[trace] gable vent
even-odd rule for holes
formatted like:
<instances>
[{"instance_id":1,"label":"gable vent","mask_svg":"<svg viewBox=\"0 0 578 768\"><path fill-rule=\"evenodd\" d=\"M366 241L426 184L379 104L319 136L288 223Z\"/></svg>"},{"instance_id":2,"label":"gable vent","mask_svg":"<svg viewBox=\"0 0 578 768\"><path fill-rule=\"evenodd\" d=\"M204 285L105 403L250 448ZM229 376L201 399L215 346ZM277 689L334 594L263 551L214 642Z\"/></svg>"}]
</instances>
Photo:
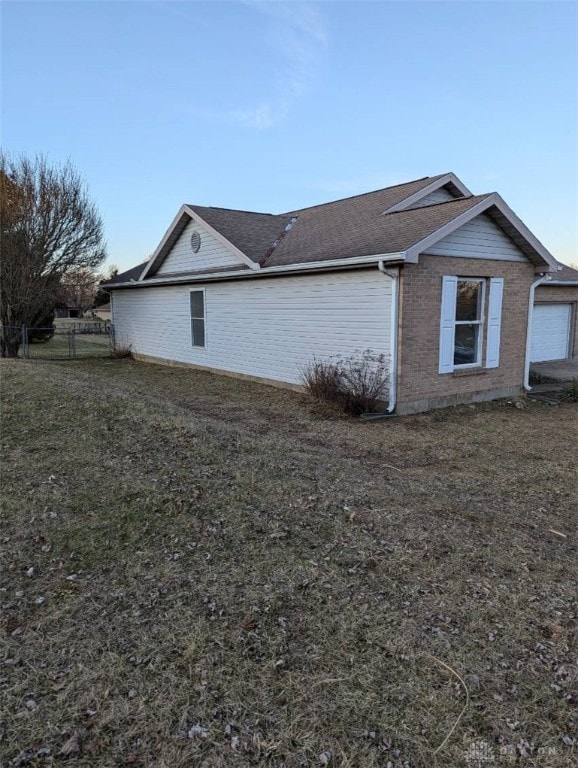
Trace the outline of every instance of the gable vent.
<instances>
[{"instance_id":1,"label":"gable vent","mask_svg":"<svg viewBox=\"0 0 578 768\"><path fill-rule=\"evenodd\" d=\"M199 231L194 231L191 236L191 240L190 240L192 251L197 254L201 245L201 237Z\"/></svg>"}]
</instances>

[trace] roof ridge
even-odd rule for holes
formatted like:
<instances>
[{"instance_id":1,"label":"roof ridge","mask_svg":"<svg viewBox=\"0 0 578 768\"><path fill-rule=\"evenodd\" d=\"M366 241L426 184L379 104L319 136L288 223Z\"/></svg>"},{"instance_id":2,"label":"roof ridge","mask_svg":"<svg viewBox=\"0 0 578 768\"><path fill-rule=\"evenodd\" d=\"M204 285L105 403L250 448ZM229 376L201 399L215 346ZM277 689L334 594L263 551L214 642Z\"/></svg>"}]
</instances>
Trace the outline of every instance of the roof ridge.
<instances>
[{"instance_id":1,"label":"roof ridge","mask_svg":"<svg viewBox=\"0 0 578 768\"><path fill-rule=\"evenodd\" d=\"M186 205L194 210L196 208L201 208L213 210L218 210L238 213L245 213L253 215L265 216L272 217L281 216L286 214L274 214L265 212L255 211L251 211L243 209L236 209L217 206L207 206L196 204L187 203Z\"/></svg>"},{"instance_id":2,"label":"roof ridge","mask_svg":"<svg viewBox=\"0 0 578 768\"><path fill-rule=\"evenodd\" d=\"M324 202L313 205L278 213L272 213L242 209L228 208L227 207L203 205L192 203L185 204L192 209L199 208L244 213L261 216L278 217L311 210L332 204L360 198L388 190L408 185L427 180L432 182L449 174L447 172L433 176L426 176L377 189Z\"/></svg>"},{"instance_id":3,"label":"roof ridge","mask_svg":"<svg viewBox=\"0 0 578 768\"><path fill-rule=\"evenodd\" d=\"M337 203L364 197L370 195L403 186L407 186L416 182L428 180L433 181L448 174L444 173L432 177L428 176L423 177L373 190L328 201L310 206L291 210L284 213L289 214L297 213L310 210Z\"/></svg>"}]
</instances>

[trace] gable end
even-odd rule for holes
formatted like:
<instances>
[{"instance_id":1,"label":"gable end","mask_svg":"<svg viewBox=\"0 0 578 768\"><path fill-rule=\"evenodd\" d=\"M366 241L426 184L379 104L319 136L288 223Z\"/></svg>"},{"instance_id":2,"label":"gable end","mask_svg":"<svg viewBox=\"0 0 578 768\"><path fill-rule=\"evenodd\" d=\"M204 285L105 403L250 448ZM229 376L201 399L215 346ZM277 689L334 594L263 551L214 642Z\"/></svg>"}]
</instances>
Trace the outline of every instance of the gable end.
<instances>
[{"instance_id":1,"label":"gable end","mask_svg":"<svg viewBox=\"0 0 578 768\"><path fill-rule=\"evenodd\" d=\"M442 202L446 202L457 199L472 196L471 192L456 175L452 173L448 173L434 179L431 183L382 212L384 214L388 214L417 208Z\"/></svg>"},{"instance_id":2,"label":"gable end","mask_svg":"<svg viewBox=\"0 0 578 768\"><path fill-rule=\"evenodd\" d=\"M486 214L481 214L466 223L447 236L428 248L423 252L430 255L523 262L528 260L526 256Z\"/></svg>"},{"instance_id":3,"label":"gable end","mask_svg":"<svg viewBox=\"0 0 578 768\"><path fill-rule=\"evenodd\" d=\"M183 205L149 260L139 279L141 282L159 273L166 274L186 274L214 268L218 269L237 268L241 265L253 269L259 269L260 265L248 258L244 253L188 206ZM193 252L191 248L187 248L187 239L190 247L190 239L195 229L191 224L195 225L201 237L198 251ZM203 239L201 230L209 247L204 249L203 255L199 257ZM189 251L200 258L188 261ZM164 263L171 257L168 266ZM207 260L203 265L203 258Z\"/></svg>"},{"instance_id":4,"label":"gable end","mask_svg":"<svg viewBox=\"0 0 578 768\"><path fill-rule=\"evenodd\" d=\"M205 226L190 217L183 228L156 271L158 277L175 274L192 273L200 271L215 270L230 267L238 267L241 263L239 259L232 255L229 249L216 239ZM195 252L191 240L196 233L195 246L199 249Z\"/></svg>"},{"instance_id":5,"label":"gable end","mask_svg":"<svg viewBox=\"0 0 578 768\"><path fill-rule=\"evenodd\" d=\"M440 203L452 201L464 195L456 195L452 194L449 188L449 184L429 194L409 207L410 208L418 208Z\"/></svg>"},{"instance_id":6,"label":"gable end","mask_svg":"<svg viewBox=\"0 0 578 768\"><path fill-rule=\"evenodd\" d=\"M450 236L477 217L485 215L501 230L502 234L514 244L525 257L535 265L536 271L545 272L556 272L559 265L552 255L502 199L496 192L481 197L474 205L421 240L415 243L405 251L406 261L410 263L418 263L420 253L431 253L431 249L437 247L441 241ZM485 258L493 258L499 260L499 256L490 256L487 250ZM443 209L448 205L441 204L438 208ZM429 210L434 211L439 206L434 206Z\"/></svg>"}]
</instances>

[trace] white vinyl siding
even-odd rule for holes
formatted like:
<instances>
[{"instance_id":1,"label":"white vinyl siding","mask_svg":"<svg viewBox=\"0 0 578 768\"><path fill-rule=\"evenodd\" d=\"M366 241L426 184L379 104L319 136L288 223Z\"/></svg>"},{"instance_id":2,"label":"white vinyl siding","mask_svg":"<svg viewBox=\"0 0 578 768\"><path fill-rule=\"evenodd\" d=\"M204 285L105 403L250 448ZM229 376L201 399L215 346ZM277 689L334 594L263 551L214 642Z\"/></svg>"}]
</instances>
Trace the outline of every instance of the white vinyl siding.
<instances>
[{"instance_id":1,"label":"white vinyl siding","mask_svg":"<svg viewBox=\"0 0 578 768\"><path fill-rule=\"evenodd\" d=\"M567 359L568 354L572 312L571 304L567 303L551 304L534 304L532 319L531 362L538 362Z\"/></svg>"},{"instance_id":2,"label":"white vinyl siding","mask_svg":"<svg viewBox=\"0 0 578 768\"><path fill-rule=\"evenodd\" d=\"M156 273L156 276L175 273L187 273L242 265L246 267L240 259L230 252L228 248L220 242L203 226L191 221L186 227ZM198 252L194 253L191 246L191 236L196 230L201 236L201 244Z\"/></svg>"},{"instance_id":3,"label":"white vinyl siding","mask_svg":"<svg viewBox=\"0 0 578 768\"><path fill-rule=\"evenodd\" d=\"M490 283L490 290L488 308L488 325L486 355L486 368L492 368L499 367L500 338L501 334L501 321L503 290L504 282L503 278L491 278Z\"/></svg>"},{"instance_id":4,"label":"white vinyl siding","mask_svg":"<svg viewBox=\"0 0 578 768\"><path fill-rule=\"evenodd\" d=\"M439 203L451 201L456 199L448 190L442 187L423 198L410 206L411 209L418 208Z\"/></svg>"},{"instance_id":5,"label":"white vinyl siding","mask_svg":"<svg viewBox=\"0 0 578 768\"><path fill-rule=\"evenodd\" d=\"M295 384L300 383L300 371L313 357L324 358L371 349L390 358L391 280L375 269L311 276L297 276L212 283L205 283L206 348L191 346L190 311L189 294L198 286L173 286L119 290L115 292L115 336L136 353Z\"/></svg>"},{"instance_id":6,"label":"white vinyl siding","mask_svg":"<svg viewBox=\"0 0 578 768\"><path fill-rule=\"evenodd\" d=\"M526 257L518 248L488 216L480 215L461 227L426 250L427 254L442 256L513 261L527 261Z\"/></svg>"}]
</instances>

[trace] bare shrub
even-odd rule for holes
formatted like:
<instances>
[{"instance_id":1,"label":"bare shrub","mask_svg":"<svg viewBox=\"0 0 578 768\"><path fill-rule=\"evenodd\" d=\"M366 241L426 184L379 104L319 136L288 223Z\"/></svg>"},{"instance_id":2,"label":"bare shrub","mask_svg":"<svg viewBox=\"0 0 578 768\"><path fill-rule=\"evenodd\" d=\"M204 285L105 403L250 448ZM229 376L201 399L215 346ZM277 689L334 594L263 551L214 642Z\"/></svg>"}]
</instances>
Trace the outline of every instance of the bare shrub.
<instances>
[{"instance_id":1,"label":"bare shrub","mask_svg":"<svg viewBox=\"0 0 578 768\"><path fill-rule=\"evenodd\" d=\"M325 360L314 359L302 370L301 379L308 393L317 400L335 404L347 414L358 416L362 413L378 411L382 401L386 399L389 388L389 375L386 356L369 349L344 357L336 357Z\"/></svg>"},{"instance_id":2,"label":"bare shrub","mask_svg":"<svg viewBox=\"0 0 578 768\"><path fill-rule=\"evenodd\" d=\"M124 359L132 357L132 350L131 345L115 344L111 349L111 356L116 359Z\"/></svg>"},{"instance_id":3,"label":"bare shrub","mask_svg":"<svg viewBox=\"0 0 578 768\"><path fill-rule=\"evenodd\" d=\"M341 388L341 379L339 369L335 362L313 358L302 371L301 376L302 381L306 389L311 396L318 400L333 403L339 403L342 395Z\"/></svg>"}]
</instances>

